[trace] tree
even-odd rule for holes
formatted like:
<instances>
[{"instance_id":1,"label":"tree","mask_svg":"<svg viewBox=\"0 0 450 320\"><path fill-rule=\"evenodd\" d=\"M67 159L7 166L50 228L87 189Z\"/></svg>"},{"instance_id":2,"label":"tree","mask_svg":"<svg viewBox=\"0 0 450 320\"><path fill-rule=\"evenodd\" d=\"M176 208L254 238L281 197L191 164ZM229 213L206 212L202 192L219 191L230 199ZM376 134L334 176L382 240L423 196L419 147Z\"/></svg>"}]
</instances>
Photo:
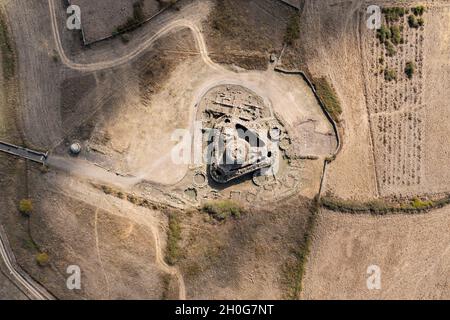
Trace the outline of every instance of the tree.
<instances>
[{"instance_id":1,"label":"tree","mask_svg":"<svg viewBox=\"0 0 450 320\"><path fill-rule=\"evenodd\" d=\"M405 72L406 74L409 79L412 79L415 72L415 64L412 62L407 62L405 68Z\"/></svg>"},{"instance_id":2,"label":"tree","mask_svg":"<svg viewBox=\"0 0 450 320\"><path fill-rule=\"evenodd\" d=\"M33 209L32 201L29 199L22 199L19 204L19 211L24 214L29 216Z\"/></svg>"},{"instance_id":3,"label":"tree","mask_svg":"<svg viewBox=\"0 0 450 320\"><path fill-rule=\"evenodd\" d=\"M384 76L386 81L392 81L397 79L397 74L395 70L393 69L386 68L384 72Z\"/></svg>"},{"instance_id":4,"label":"tree","mask_svg":"<svg viewBox=\"0 0 450 320\"><path fill-rule=\"evenodd\" d=\"M49 261L49 257L47 253L43 252L38 254L37 254L36 258L36 262L37 262L39 266L45 266L47 265Z\"/></svg>"},{"instance_id":5,"label":"tree","mask_svg":"<svg viewBox=\"0 0 450 320\"><path fill-rule=\"evenodd\" d=\"M415 17L417 16L411 15L408 18L408 22L410 27L413 28L417 28L415 29L419 28L420 25L417 18ZM423 22L422 23L423 25Z\"/></svg>"}]
</instances>

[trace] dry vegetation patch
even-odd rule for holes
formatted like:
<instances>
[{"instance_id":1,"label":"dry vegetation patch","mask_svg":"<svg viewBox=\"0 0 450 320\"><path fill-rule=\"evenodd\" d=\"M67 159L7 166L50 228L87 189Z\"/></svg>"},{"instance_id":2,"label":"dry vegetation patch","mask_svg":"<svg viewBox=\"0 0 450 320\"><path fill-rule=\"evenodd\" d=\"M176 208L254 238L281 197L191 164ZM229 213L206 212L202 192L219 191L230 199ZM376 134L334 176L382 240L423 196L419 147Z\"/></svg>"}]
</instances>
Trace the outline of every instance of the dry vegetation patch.
<instances>
[{"instance_id":1,"label":"dry vegetation patch","mask_svg":"<svg viewBox=\"0 0 450 320\"><path fill-rule=\"evenodd\" d=\"M168 224L167 241L166 256L166 260L168 264L173 265L179 260L180 256L180 251L179 242L181 239L181 230L179 213L175 212L170 212L168 215Z\"/></svg>"},{"instance_id":2,"label":"dry vegetation patch","mask_svg":"<svg viewBox=\"0 0 450 320\"><path fill-rule=\"evenodd\" d=\"M327 79L324 77L320 77L322 78L317 78L313 79L313 84L316 90L317 94L321 100L325 108L330 115L334 121L339 122L340 120L340 116L342 113L342 108L340 102L334 89Z\"/></svg>"},{"instance_id":3,"label":"dry vegetation patch","mask_svg":"<svg viewBox=\"0 0 450 320\"><path fill-rule=\"evenodd\" d=\"M8 81L14 76L15 72L15 64L16 66L15 56L10 37L8 32L8 28L6 22L3 12L0 9L0 49L2 56L2 67L3 75L4 79Z\"/></svg>"},{"instance_id":4,"label":"dry vegetation patch","mask_svg":"<svg viewBox=\"0 0 450 320\"><path fill-rule=\"evenodd\" d=\"M402 199L398 200L392 199L379 199L366 202L339 199L329 195L321 198L321 205L329 210L340 212L353 213L367 213L369 212L375 215L382 215L392 213L420 213L427 212L431 210L444 207L450 204L450 195L446 195L441 197L425 198L414 197L410 199Z\"/></svg>"}]
</instances>

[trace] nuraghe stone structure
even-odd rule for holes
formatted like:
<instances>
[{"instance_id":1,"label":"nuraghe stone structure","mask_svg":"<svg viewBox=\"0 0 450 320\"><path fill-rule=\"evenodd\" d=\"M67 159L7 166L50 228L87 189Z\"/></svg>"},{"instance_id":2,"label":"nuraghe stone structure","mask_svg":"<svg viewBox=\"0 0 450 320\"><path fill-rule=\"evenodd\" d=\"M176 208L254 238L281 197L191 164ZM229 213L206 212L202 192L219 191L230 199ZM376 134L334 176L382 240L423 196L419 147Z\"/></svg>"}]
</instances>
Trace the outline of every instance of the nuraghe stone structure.
<instances>
[{"instance_id":1,"label":"nuraghe stone structure","mask_svg":"<svg viewBox=\"0 0 450 320\"><path fill-rule=\"evenodd\" d=\"M204 144L209 145L207 158L209 175L216 183L226 183L250 174L259 175L263 172L275 173L280 154L279 143L282 136L286 134L281 124L274 116L269 103L250 90L241 86L233 85L221 85L211 89L205 94L200 103L200 109L204 130Z\"/></svg>"}]
</instances>

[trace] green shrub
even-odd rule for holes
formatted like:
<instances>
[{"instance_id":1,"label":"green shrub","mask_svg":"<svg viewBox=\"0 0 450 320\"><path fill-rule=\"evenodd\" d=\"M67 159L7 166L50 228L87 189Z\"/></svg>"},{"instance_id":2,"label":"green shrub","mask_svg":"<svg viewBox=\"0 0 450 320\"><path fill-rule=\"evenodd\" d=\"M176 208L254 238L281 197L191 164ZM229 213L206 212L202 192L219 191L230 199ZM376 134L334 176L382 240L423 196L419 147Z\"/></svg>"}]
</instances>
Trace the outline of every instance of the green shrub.
<instances>
[{"instance_id":1,"label":"green shrub","mask_svg":"<svg viewBox=\"0 0 450 320\"><path fill-rule=\"evenodd\" d=\"M177 213L170 213L168 219L167 245L166 254L166 260L168 264L173 265L177 262L180 256L180 251L179 242L181 239L181 227L179 217Z\"/></svg>"},{"instance_id":2,"label":"green shrub","mask_svg":"<svg viewBox=\"0 0 450 320\"><path fill-rule=\"evenodd\" d=\"M202 211L209 214L215 219L221 221L226 219L229 217L234 217L238 218L244 212L240 205L230 200L218 200L216 201L212 201L205 203L202 207Z\"/></svg>"},{"instance_id":3,"label":"green shrub","mask_svg":"<svg viewBox=\"0 0 450 320\"><path fill-rule=\"evenodd\" d=\"M425 10L426 10L424 6L419 6L412 8L412 11L414 15L418 16L422 16L424 14Z\"/></svg>"},{"instance_id":4,"label":"green shrub","mask_svg":"<svg viewBox=\"0 0 450 320\"><path fill-rule=\"evenodd\" d=\"M392 81L397 79L397 74L395 70L388 68L386 68L384 72L384 76L386 81Z\"/></svg>"},{"instance_id":5,"label":"green shrub","mask_svg":"<svg viewBox=\"0 0 450 320\"><path fill-rule=\"evenodd\" d=\"M143 10L144 2L143 0L139 0L133 4L133 17L136 22L139 23L143 22L145 19L144 11Z\"/></svg>"},{"instance_id":6,"label":"green shrub","mask_svg":"<svg viewBox=\"0 0 450 320\"><path fill-rule=\"evenodd\" d=\"M382 25L380 29L378 30L377 31L377 36L380 41L380 42L384 44L387 40L390 40L392 36L391 29L385 25Z\"/></svg>"},{"instance_id":7,"label":"green shrub","mask_svg":"<svg viewBox=\"0 0 450 320\"><path fill-rule=\"evenodd\" d=\"M9 80L14 76L16 63L15 58L13 47L11 43L6 23L3 17L2 12L0 12L0 53L2 56L2 63L3 75L5 80Z\"/></svg>"},{"instance_id":8,"label":"green shrub","mask_svg":"<svg viewBox=\"0 0 450 320\"><path fill-rule=\"evenodd\" d=\"M423 27L425 24L425 22L423 18L419 18L418 17L417 22L420 27Z\"/></svg>"},{"instance_id":9,"label":"green shrub","mask_svg":"<svg viewBox=\"0 0 450 320\"><path fill-rule=\"evenodd\" d=\"M132 194L128 194L127 196L127 200L132 203L136 205L139 205L140 201L140 199L134 195Z\"/></svg>"},{"instance_id":10,"label":"green shrub","mask_svg":"<svg viewBox=\"0 0 450 320\"><path fill-rule=\"evenodd\" d=\"M433 206L433 202L430 200L424 201L418 198L414 198L411 204L414 209L421 209L432 208Z\"/></svg>"},{"instance_id":11,"label":"green shrub","mask_svg":"<svg viewBox=\"0 0 450 320\"><path fill-rule=\"evenodd\" d=\"M385 16L386 20L388 23L395 22L397 21L407 13L407 9L399 7L393 7L389 8L384 8L383 7L382 12Z\"/></svg>"},{"instance_id":12,"label":"green shrub","mask_svg":"<svg viewBox=\"0 0 450 320\"><path fill-rule=\"evenodd\" d=\"M103 193L104 191L104 193L109 195L114 193L114 189L112 187L104 185L101 186Z\"/></svg>"},{"instance_id":13,"label":"green shrub","mask_svg":"<svg viewBox=\"0 0 450 320\"><path fill-rule=\"evenodd\" d=\"M286 32L284 38L284 42L289 45L293 44L295 40L299 39L300 35L300 16L297 14L293 14L289 20L289 21L286 28Z\"/></svg>"},{"instance_id":14,"label":"green shrub","mask_svg":"<svg viewBox=\"0 0 450 320\"><path fill-rule=\"evenodd\" d=\"M36 255L36 262L37 262L39 266L45 266L47 265L49 261L49 257L47 253L43 252Z\"/></svg>"},{"instance_id":15,"label":"green shrub","mask_svg":"<svg viewBox=\"0 0 450 320\"><path fill-rule=\"evenodd\" d=\"M403 40L401 32L401 28L397 25L392 25L390 29L391 30L392 38L392 43L396 45L403 43Z\"/></svg>"},{"instance_id":16,"label":"green shrub","mask_svg":"<svg viewBox=\"0 0 450 320\"><path fill-rule=\"evenodd\" d=\"M33 211L33 207L32 202L30 199L22 199L19 204L19 211L24 214L28 215Z\"/></svg>"},{"instance_id":17,"label":"green shrub","mask_svg":"<svg viewBox=\"0 0 450 320\"><path fill-rule=\"evenodd\" d=\"M432 201L433 200L422 200L416 197L411 200L397 202L387 201L382 199L370 201L366 203L357 201L346 200L335 198L331 196L325 196L321 198L320 204L324 207L330 210L339 212L356 213L370 212L373 214L382 215L390 213L402 212L407 213L415 213L422 212L437 208L441 208L450 204L450 194L446 194L443 198Z\"/></svg>"},{"instance_id":18,"label":"green shrub","mask_svg":"<svg viewBox=\"0 0 450 320\"><path fill-rule=\"evenodd\" d=\"M412 78L415 72L415 64L412 62L407 62L405 68L405 73L409 79L413 79Z\"/></svg>"},{"instance_id":19,"label":"green shrub","mask_svg":"<svg viewBox=\"0 0 450 320\"><path fill-rule=\"evenodd\" d=\"M395 47L392 42L388 40L387 42L386 40L386 52L389 57L393 57L396 53L397 51Z\"/></svg>"},{"instance_id":20,"label":"green shrub","mask_svg":"<svg viewBox=\"0 0 450 320\"><path fill-rule=\"evenodd\" d=\"M313 83L316 90L317 94L323 103L324 107L333 119L333 120L340 123L340 115L342 114L342 110L340 102L334 89L329 83L325 77L313 79Z\"/></svg>"},{"instance_id":21,"label":"green shrub","mask_svg":"<svg viewBox=\"0 0 450 320\"><path fill-rule=\"evenodd\" d=\"M412 15L411 14L408 18L408 23L411 28L419 28L420 25L416 16Z\"/></svg>"}]
</instances>

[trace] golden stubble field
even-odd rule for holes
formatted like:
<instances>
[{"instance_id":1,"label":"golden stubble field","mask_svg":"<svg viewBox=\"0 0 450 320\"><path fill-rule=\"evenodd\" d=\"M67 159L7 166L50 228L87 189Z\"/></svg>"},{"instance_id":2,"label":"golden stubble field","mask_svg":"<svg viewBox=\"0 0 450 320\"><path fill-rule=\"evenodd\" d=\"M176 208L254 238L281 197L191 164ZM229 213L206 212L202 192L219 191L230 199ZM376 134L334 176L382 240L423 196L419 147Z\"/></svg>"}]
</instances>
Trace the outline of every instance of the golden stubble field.
<instances>
[{"instance_id":1,"label":"golden stubble field","mask_svg":"<svg viewBox=\"0 0 450 320\"><path fill-rule=\"evenodd\" d=\"M308 299L450 299L450 289L448 276L450 272L450 236L448 232L450 225L450 208L447 207L434 212L421 215L397 215L389 216L353 215L336 213L324 210L319 216L304 284L303 298ZM368 290L366 285L367 269L371 264L381 267L381 290Z\"/></svg>"}]
</instances>

